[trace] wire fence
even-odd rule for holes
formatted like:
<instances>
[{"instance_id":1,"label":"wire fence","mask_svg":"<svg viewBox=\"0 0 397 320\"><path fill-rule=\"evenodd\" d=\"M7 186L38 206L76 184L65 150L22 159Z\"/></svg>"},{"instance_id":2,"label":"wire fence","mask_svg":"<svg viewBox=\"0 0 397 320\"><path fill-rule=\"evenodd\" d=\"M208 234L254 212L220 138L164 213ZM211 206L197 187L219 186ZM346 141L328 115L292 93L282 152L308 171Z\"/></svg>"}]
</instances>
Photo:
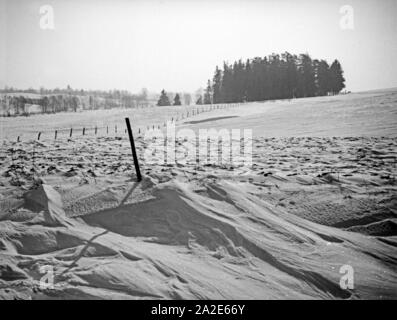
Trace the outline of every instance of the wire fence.
<instances>
[{"instance_id":1,"label":"wire fence","mask_svg":"<svg viewBox=\"0 0 397 320\"><path fill-rule=\"evenodd\" d=\"M119 122L100 125L96 125L90 124L77 127L73 126L67 128L49 129L45 129L35 132L29 132L29 134L18 134L15 139L7 139L18 143L23 142L49 140L74 139L79 138L101 136L114 136L127 137L127 130L123 118ZM217 110L234 108L241 105L241 103L233 103L229 104L204 105L191 108L182 112L178 112L165 119L153 119L153 123L137 124L132 129L133 134L139 136L150 130L162 130L166 129L167 123L181 124L186 120L201 114Z\"/></svg>"}]
</instances>

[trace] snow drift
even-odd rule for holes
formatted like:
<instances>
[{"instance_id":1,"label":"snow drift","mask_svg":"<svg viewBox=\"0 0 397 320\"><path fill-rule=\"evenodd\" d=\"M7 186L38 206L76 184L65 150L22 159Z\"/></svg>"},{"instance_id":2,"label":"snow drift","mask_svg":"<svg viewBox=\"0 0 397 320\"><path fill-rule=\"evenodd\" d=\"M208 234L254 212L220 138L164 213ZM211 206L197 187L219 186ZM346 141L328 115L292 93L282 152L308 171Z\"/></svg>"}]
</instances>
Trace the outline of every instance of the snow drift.
<instances>
[{"instance_id":1,"label":"snow drift","mask_svg":"<svg viewBox=\"0 0 397 320\"><path fill-rule=\"evenodd\" d=\"M228 181L193 184L182 181L171 181L153 187L148 182L145 191L152 195L146 200L130 204L122 203L118 206L90 213L72 220L63 215L59 194L49 186L43 185L33 192L46 219L32 218L22 222L2 221L0 225L2 270L0 268L2 288L5 282L10 289L0 289L0 294L4 297L56 298L111 298L132 299L153 298L176 299L234 299L321 298L331 299L368 298L391 298L396 296L395 241L386 242L362 235L316 224L287 213L246 192L238 183ZM353 266L356 286L352 291L340 288L340 267L347 264ZM55 284L53 289L40 289L40 266L54 267ZM25 207L37 210L28 194ZM108 201L101 195L95 200L99 203Z\"/></svg>"}]
</instances>

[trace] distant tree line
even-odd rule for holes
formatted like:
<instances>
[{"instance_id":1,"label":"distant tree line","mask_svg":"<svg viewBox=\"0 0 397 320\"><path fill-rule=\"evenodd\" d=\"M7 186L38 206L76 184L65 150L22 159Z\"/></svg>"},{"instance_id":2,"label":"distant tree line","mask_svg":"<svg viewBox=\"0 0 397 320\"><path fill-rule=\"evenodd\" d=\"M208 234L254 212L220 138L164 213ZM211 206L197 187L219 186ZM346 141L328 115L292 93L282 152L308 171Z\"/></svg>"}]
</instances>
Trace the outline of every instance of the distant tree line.
<instances>
[{"instance_id":1,"label":"distant tree line","mask_svg":"<svg viewBox=\"0 0 397 320\"><path fill-rule=\"evenodd\" d=\"M71 96L87 96L98 97L106 99L129 100L126 98L139 102L143 101L147 101L148 97L148 92L146 88L143 88L140 93L136 94L131 93L126 90L95 90L73 89L69 85L65 88L47 89L43 87L39 89L30 88L28 89L19 89L11 87L6 86L4 89L0 89L0 93L7 94L14 93L35 94L51 96L62 96L66 95Z\"/></svg>"},{"instance_id":2,"label":"distant tree line","mask_svg":"<svg viewBox=\"0 0 397 320\"><path fill-rule=\"evenodd\" d=\"M250 101L258 101L320 96L338 94L345 86L345 81L341 64L336 60L330 65L324 60L313 59L307 54L294 55L287 52L282 54L273 54L265 58L257 57L253 59L249 59L244 63L242 60L236 61L233 64L223 63L223 70L217 67L216 68L212 81L208 80L204 95L197 100L196 104L226 103L230 103Z\"/></svg>"},{"instance_id":3,"label":"distant tree line","mask_svg":"<svg viewBox=\"0 0 397 320\"><path fill-rule=\"evenodd\" d=\"M35 105L40 107L40 113L52 113L64 111L76 111L82 103L80 97L76 96L71 96L55 95L33 98L27 97L23 95L17 96L6 96L1 99L2 112L0 113L3 115L26 115L30 113L28 106Z\"/></svg>"},{"instance_id":4,"label":"distant tree line","mask_svg":"<svg viewBox=\"0 0 397 320\"><path fill-rule=\"evenodd\" d=\"M79 109L89 110L108 109L119 107L128 108L133 108L139 106L145 106L149 105L147 89L143 89L139 94L132 94L127 91L117 90L106 91L94 90L72 90L69 85L66 89L46 89L42 88L39 90L30 89L24 90L20 90L8 87L0 91L3 95L0 99L0 115L25 115L30 113L30 105L35 105L40 107L40 113L52 113L68 111L72 111L76 112Z\"/></svg>"}]
</instances>

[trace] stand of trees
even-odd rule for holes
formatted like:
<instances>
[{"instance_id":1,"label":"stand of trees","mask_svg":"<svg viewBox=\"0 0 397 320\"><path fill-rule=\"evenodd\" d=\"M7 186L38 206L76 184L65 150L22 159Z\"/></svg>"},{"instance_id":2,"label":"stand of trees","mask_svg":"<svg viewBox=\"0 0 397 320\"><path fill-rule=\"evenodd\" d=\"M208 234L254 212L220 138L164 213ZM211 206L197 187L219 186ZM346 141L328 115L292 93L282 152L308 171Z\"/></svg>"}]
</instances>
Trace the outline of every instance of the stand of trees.
<instances>
[{"instance_id":1,"label":"stand of trees","mask_svg":"<svg viewBox=\"0 0 397 320\"><path fill-rule=\"evenodd\" d=\"M76 112L78 109L91 110L116 108L118 107L131 108L149 105L148 93L146 89L142 89L140 93L134 94L124 90L112 90L108 91L94 90L82 90L73 89L69 86L64 89L50 89L40 88L40 90L30 89L25 90L15 89L11 87L6 87L0 90L3 94L0 98L0 116L15 115L28 115L30 112L30 105L35 105L40 107L40 113L52 113L70 111Z\"/></svg>"},{"instance_id":2,"label":"stand of trees","mask_svg":"<svg viewBox=\"0 0 397 320\"><path fill-rule=\"evenodd\" d=\"M245 63L241 60L237 61L232 64L224 63L223 70L216 68L212 81L208 80L207 86L202 102L205 104L229 103L249 101L258 101L307 97L322 96L332 94L338 94L345 87L342 67L337 59L330 65L324 60L312 59L308 54L294 55L287 52L280 55L274 54L263 58L257 57L253 59L248 59Z\"/></svg>"},{"instance_id":3,"label":"stand of trees","mask_svg":"<svg viewBox=\"0 0 397 320\"><path fill-rule=\"evenodd\" d=\"M33 98L28 97L20 95L21 96L6 96L1 102L1 115L28 115L30 112L28 106L35 105L40 107L40 113L52 113L68 111L72 111L76 112L78 108L82 105L81 97L76 96L64 95L55 95Z\"/></svg>"},{"instance_id":4,"label":"stand of trees","mask_svg":"<svg viewBox=\"0 0 397 320\"><path fill-rule=\"evenodd\" d=\"M17 93L22 95L25 94L37 94L43 96L59 96L57 97L65 96L92 97L105 99L112 100L116 100L128 102L129 101L133 101L138 104L147 102L148 98L148 90L144 87L138 94L134 94L126 90L115 90L117 89L107 91L103 90L95 90L73 89L69 85L65 88L47 89L43 87L37 90L32 88L26 89L19 89L11 87L6 86L4 89L0 89L0 93L6 94Z\"/></svg>"},{"instance_id":5,"label":"stand of trees","mask_svg":"<svg viewBox=\"0 0 397 320\"><path fill-rule=\"evenodd\" d=\"M164 89L161 92L159 99L157 103L157 106L171 106L171 102L169 101L171 100ZM176 106L180 106L182 105L181 98L179 94L180 93L176 93L173 99L173 101L172 105ZM189 105L191 101L191 97L190 94L184 94L184 98L186 106L187 105Z\"/></svg>"}]
</instances>

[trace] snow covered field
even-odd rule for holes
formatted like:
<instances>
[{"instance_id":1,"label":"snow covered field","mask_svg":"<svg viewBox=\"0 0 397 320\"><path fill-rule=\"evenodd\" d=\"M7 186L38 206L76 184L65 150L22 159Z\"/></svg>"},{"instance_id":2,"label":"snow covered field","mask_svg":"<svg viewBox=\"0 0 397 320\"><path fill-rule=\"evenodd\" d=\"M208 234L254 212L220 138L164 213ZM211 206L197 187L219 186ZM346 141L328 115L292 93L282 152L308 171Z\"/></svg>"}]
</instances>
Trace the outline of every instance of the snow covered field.
<instances>
[{"instance_id":1,"label":"snow covered field","mask_svg":"<svg viewBox=\"0 0 397 320\"><path fill-rule=\"evenodd\" d=\"M2 134L0 180L0 297L44 299L52 298L191 299L397 299L397 200L396 196L397 120L397 89L329 97L247 104L204 112L192 116L193 107L167 107L133 110L111 110L0 119ZM182 163L147 165L141 156L149 143L143 136L148 127L161 126L172 118L177 119L177 129L253 129L253 166L236 166L220 164ZM136 183L129 142L124 132L124 116L131 117L144 179L141 183ZM340 284L346 265L354 270L353 289ZM53 270L54 288L43 288L40 282L45 270ZM185 152L183 141L178 141L177 148ZM54 141L54 129L63 132ZM90 128L84 137L80 130L84 127ZM70 140L68 131L72 126L75 130ZM96 126L101 128L96 136L92 128ZM37 142L37 132L42 132L42 138ZM112 129L106 134L106 126Z\"/></svg>"},{"instance_id":2,"label":"snow covered field","mask_svg":"<svg viewBox=\"0 0 397 320\"><path fill-rule=\"evenodd\" d=\"M88 129L86 135L93 135L95 126L99 127L97 135L107 135L106 127L109 126L109 134L114 134L114 128L117 124L119 134L124 132L125 125L124 118L130 116L135 133L140 129L142 133L149 127L156 126L163 126L165 121L178 120L179 127L201 128L252 129L254 136L261 137L320 136L396 136L397 118L397 88L380 91L356 93L331 97L324 97L288 100L283 100L233 105L225 109L226 105L221 105L222 109L202 112L210 106L187 106L155 107L140 109L114 109L39 115L27 117L7 118L0 118L0 138L16 141L18 135L22 139L36 139L38 132L42 132L42 139L53 139L55 130L59 130L59 137L69 137L70 128L74 128L77 136L81 135L84 127ZM198 108L201 113L192 116Z\"/></svg>"},{"instance_id":3,"label":"snow covered field","mask_svg":"<svg viewBox=\"0 0 397 320\"><path fill-rule=\"evenodd\" d=\"M226 112L218 111L223 116L237 116L237 117L214 122L199 123L194 127L205 128L215 127L239 129L250 128L256 137L290 137L305 136L328 137L336 136L341 137L374 136L397 136L397 89L392 90L358 93L329 97L323 97L289 100L281 100L274 102L254 103L231 109ZM203 119L209 117L206 115L200 115ZM215 112L214 117L218 115Z\"/></svg>"}]
</instances>

